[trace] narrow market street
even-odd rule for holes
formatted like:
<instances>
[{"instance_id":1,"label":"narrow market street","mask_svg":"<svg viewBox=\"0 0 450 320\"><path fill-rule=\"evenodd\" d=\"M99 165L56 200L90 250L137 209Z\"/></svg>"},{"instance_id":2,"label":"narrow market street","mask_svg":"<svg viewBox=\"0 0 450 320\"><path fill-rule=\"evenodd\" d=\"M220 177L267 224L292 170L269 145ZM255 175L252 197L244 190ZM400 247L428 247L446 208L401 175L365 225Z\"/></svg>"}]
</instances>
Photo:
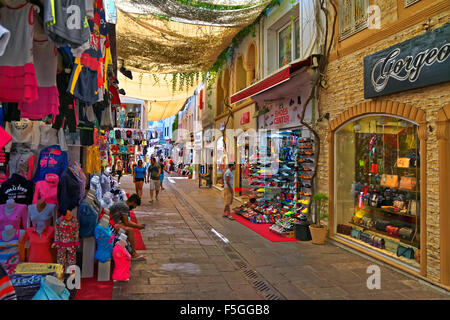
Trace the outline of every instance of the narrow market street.
<instances>
[{"instance_id":1,"label":"narrow market street","mask_svg":"<svg viewBox=\"0 0 450 320\"><path fill-rule=\"evenodd\" d=\"M198 189L198 180L166 177L164 184L165 189L153 204L149 203L149 185L145 184L142 205L135 210L138 222L146 224L146 229L141 232L146 251L139 251L147 256L147 261L132 262L129 282L114 282L113 299L130 300L181 300L222 300L243 299L250 300L271 299L296 299L300 300L323 299L365 300L380 299L394 300L417 299L450 299L450 296L424 282L403 274L377 261L369 259L343 249L330 242L323 245L315 245L310 242L271 242L237 222L222 218L223 208L221 194L217 189ZM381 271L381 289L368 290L367 285L367 267L374 264L379 266ZM131 194L135 192L130 176L123 176L120 186Z\"/></svg>"}]
</instances>

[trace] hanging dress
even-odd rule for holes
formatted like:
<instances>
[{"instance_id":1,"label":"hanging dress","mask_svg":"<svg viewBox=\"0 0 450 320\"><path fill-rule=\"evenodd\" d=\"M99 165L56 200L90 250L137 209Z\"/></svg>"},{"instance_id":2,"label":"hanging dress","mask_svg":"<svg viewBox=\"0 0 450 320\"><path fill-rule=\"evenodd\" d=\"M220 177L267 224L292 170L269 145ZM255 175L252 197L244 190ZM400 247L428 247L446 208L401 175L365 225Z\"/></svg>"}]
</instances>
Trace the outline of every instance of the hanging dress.
<instances>
[{"instance_id":1,"label":"hanging dress","mask_svg":"<svg viewBox=\"0 0 450 320\"><path fill-rule=\"evenodd\" d=\"M38 94L37 87L38 87L33 60L33 38L35 18L35 11L34 6L30 3L26 3L20 6L14 7L6 6L0 9L0 24L11 32L11 37L4 53L0 58L0 102L32 102L38 98Z\"/></svg>"}]
</instances>

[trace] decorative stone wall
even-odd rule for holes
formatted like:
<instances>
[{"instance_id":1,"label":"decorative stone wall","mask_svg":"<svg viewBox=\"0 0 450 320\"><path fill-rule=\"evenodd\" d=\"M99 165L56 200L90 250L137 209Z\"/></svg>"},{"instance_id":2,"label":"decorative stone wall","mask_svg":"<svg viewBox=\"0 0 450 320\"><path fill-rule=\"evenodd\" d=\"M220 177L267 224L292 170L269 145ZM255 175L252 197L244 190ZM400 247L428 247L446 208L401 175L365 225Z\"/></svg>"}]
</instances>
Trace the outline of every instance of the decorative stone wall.
<instances>
[{"instance_id":1,"label":"decorative stone wall","mask_svg":"<svg viewBox=\"0 0 450 320\"><path fill-rule=\"evenodd\" d=\"M393 101L411 105L425 112L426 121L432 129L427 131L427 177L421 177L427 179L427 276L432 282L440 283L440 240L439 217L439 178L438 155L438 144L436 134L436 123L438 110L450 103L450 83L446 83L389 95L373 99L364 100L363 59L364 57L417 36L425 32L419 25L405 30L371 46L330 62L327 72L328 82L328 88L321 90L319 103L323 113L330 112L330 123L344 112L353 107L363 102ZM318 180L319 192L328 193L329 174L328 163L329 146L327 140L328 128L322 126L320 129L322 146L319 162ZM434 30L448 22L448 12L431 17L431 25ZM382 5L382 11L392 15L393 10L386 5L390 4L397 6L396 1L391 0Z\"/></svg>"}]
</instances>

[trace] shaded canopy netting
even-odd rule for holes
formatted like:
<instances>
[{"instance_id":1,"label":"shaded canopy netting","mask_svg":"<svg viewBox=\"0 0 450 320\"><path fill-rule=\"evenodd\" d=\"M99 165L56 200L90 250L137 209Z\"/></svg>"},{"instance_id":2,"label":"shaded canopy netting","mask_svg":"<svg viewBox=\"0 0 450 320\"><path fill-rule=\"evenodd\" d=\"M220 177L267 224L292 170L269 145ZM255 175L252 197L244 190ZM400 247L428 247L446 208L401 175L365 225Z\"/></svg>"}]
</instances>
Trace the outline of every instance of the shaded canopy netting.
<instances>
[{"instance_id":1,"label":"shaded canopy netting","mask_svg":"<svg viewBox=\"0 0 450 320\"><path fill-rule=\"evenodd\" d=\"M236 34L254 21L270 2L270 0L255 1L234 0L230 1L222 0L206 0L201 2L213 4L248 5L242 8L229 10L214 10L181 4L175 0L116 0L117 11L117 45L118 57L124 61L124 65L131 69L152 73L173 73L207 71L217 59L220 53L228 47Z\"/></svg>"},{"instance_id":2,"label":"shaded canopy netting","mask_svg":"<svg viewBox=\"0 0 450 320\"><path fill-rule=\"evenodd\" d=\"M199 83L195 80L192 84L186 85L186 88L181 91L173 91L171 81L173 75L153 75L134 72L132 80L119 73L119 81L120 87L125 89L127 97L131 97L144 100L148 114L148 121L156 121L168 118L176 114L181 110L188 98L194 94L195 90Z\"/></svg>"}]
</instances>

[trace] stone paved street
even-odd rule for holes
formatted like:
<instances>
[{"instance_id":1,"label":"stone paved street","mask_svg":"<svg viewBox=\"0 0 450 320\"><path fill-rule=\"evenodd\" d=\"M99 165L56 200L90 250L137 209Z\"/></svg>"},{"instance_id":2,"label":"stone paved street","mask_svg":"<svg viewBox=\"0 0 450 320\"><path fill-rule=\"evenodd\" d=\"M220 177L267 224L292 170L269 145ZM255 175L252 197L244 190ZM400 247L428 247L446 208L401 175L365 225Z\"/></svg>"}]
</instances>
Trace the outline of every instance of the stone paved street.
<instances>
[{"instance_id":1,"label":"stone paved street","mask_svg":"<svg viewBox=\"0 0 450 320\"><path fill-rule=\"evenodd\" d=\"M148 225L142 234L147 250L141 252L148 256L145 262L132 262L130 282L114 284L113 299L184 299L195 300L266 299L273 297L280 299L340 299L349 300L372 299L450 299L450 295L442 290L433 287L408 275L404 275L377 261L363 257L330 243L322 246L314 245L309 242L286 242L272 243L239 223L221 217L223 207L220 192L214 189L199 189L197 180L172 179L172 183L166 178L164 185L166 190L162 191L159 200L150 205L148 183L144 187L144 197L141 206L135 210L139 222ZM381 269L381 290L367 290L367 266L377 264ZM135 191L129 176L122 179L122 185L130 194ZM226 239L218 238L217 233Z\"/></svg>"}]
</instances>

